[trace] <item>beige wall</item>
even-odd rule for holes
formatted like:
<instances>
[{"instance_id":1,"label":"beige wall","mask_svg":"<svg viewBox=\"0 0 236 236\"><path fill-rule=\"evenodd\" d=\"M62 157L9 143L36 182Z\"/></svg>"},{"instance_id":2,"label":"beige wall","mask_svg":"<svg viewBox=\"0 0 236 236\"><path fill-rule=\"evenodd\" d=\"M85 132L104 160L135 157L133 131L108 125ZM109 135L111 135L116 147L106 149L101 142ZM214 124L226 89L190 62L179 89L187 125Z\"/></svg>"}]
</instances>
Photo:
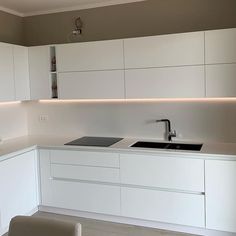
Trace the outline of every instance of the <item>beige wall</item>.
<instances>
[{"instance_id":1,"label":"beige wall","mask_svg":"<svg viewBox=\"0 0 236 236\"><path fill-rule=\"evenodd\" d=\"M68 42L68 36L73 28L73 20L80 15L84 22L83 36L78 40L83 41L88 41L130 37L182 32L235 27L236 27L236 0L147 0L147 1L122 5L111 6L78 11L67 12L55 14L28 17L24 19L24 27L25 43L28 45L34 45L60 43L64 43Z\"/></svg>"},{"instance_id":2,"label":"beige wall","mask_svg":"<svg viewBox=\"0 0 236 236\"><path fill-rule=\"evenodd\" d=\"M236 0L147 0L143 2L96 8L92 9L29 17L23 18L6 13L0 11L0 41L18 44L29 45L35 45L59 43L64 43L69 42L68 37L73 28L73 20L78 16L82 17L84 23L83 36L78 40L83 41L88 41L108 39L131 37L183 32L212 29L236 27Z\"/></svg>"},{"instance_id":3,"label":"beige wall","mask_svg":"<svg viewBox=\"0 0 236 236\"><path fill-rule=\"evenodd\" d=\"M10 14L0 11L0 42L4 42L16 44L20 44L20 45L24 44L23 39L23 18L21 17Z\"/></svg>"}]
</instances>

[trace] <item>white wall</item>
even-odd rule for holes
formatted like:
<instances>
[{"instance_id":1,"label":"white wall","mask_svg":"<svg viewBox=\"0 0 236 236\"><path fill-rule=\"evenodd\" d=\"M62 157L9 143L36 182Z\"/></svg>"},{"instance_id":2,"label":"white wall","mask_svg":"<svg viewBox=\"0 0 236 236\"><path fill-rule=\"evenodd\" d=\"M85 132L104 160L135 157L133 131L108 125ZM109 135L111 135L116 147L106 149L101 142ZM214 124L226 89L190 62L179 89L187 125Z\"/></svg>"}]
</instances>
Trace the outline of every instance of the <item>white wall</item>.
<instances>
[{"instance_id":1,"label":"white wall","mask_svg":"<svg viewBox=\"0 0 236 236\"><path fill-rule=\"evenodd\" d=\"M27 105L28 109L28 122L29 134L45 134L73 136L90 135L111 136L132 137L155 138L163 138L164 126L160 124L156 124L154 121L161 118L169 118L181 139L204 140L211 141L236 142L236 101L219 102L213 101L205 102L201 101L187 102L186 101L176 102L153 102L111 103L78 103L73 102L61 103L48 103L32 102ZM46 122L39 122L38 115L48 115L50 119Z\"/></svg>"},{"instance_id":2,"label":"white wall","mask_svg":"<svg viewBox=\"0 0 236 236\"><path fill-rule=\"evenodd\" d=\"M8 139L23 136L28 134L27 119L27 113L26 108L27 108L26 104L22 103L0 103L0 138L6 140L4 139Z\"/></svg>"}]
</instances>

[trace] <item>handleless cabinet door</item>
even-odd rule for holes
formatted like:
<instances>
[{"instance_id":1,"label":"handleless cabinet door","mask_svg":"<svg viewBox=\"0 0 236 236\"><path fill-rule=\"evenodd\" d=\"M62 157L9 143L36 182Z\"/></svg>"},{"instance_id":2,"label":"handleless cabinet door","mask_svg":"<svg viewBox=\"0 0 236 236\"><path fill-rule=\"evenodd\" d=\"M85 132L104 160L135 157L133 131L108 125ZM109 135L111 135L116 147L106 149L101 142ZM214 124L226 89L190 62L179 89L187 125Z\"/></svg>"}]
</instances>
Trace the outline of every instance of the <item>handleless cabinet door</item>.
<instances>
[{"instance_id":1,"label":"handleless cabinet door","mask_svg":"<svg viewBox=\"0 0 236 236\"><path fill-rule=\"evenodd\" d=\"M0 101L11 101L15 100L15 93L14 74L13 55L13 46L8 44L0 43Z\"/></svg>"},{"instance_id":2,"label":"handleless cabinet door","mask_svg":"<svg viewBox=\"0 0 236 236\"><path fill-rule=\"evenodd\" d=\"M236 63L236 29L224 29L222 30L218 30L206 31L205 35L206 61L207 64L228 63Z\"/></svg>"},{"instance_id":3,"label":"handleless cabinet door","mask_svg":"<svg viewBox=\"0 0 236 236\"><path fill-rule=\"evenodd\" d=\"M39 46L35 47L30 47L29 50L29 64L30 86L31 100L45 99L49 99L51 98L50 93L50 79L49 75L50 71L50 55L49 46Z\"/></svg>"},{"instance_id":4,"label":"handleless cabinet door","mask_svg":"<svg viewBox=\"0 0 236 236\"><path fill-rule=\"evenodd\" d=\"M236 232L236 206L235 202L236 196L236 187L235 183L236 177L236 162L230 161L212 161L206 161L206 228L211 229L223 231Z\"/></svg>"},{"instance_id":5,"label":"handleless cabinet door","mask_svg":"<svg viewBox=\"0 0 236 236\"><path fill-rule=\"evenodd\" d=\"M204 70L204 66L190 66L186 67L177 67L161 68L139 69L131 69L125 71L126 91L126 97L129 98L201 98L205 96L205 87Z\"/></svg>"},{"instance_id":6,"label":"handleless cabinet door","mask_svg":"<svg viewBox=\"0 0 236 236\"><path fill-rule=\"evenodd\" d=\"M30 93L29 74L29 64L28 49L27 47L19 46L15 46L13 47L14 53L14 72L15 86L16 100L29 100L30 98Z\"/></svg>"},{"instance_id":7,"label":"handleless cabinet door","mask_svg":"<svg viewBox=\"0 0 236 236\"><path fill-rule=\"evenodd\" d=\"M205 227L204 206L204 195L200 195L180 193L154 190L133 188L121 187L121 212L122 216L155 221L177 224L199 227Z\"/></svg>"},{"instance_id":8,"label":"handleless cabinet door","mask_svg":"<svg viewBox=\"0 0 236 236\"><path fill-rule=\"evenodd\" d=\"M114 70L110 71L101 71L79 72L63 73L59 73L58 81L59 97L61 99L115 99L124 98L124 72L121 70Z\"/></svg>"},{"instance_id":9,"label":"handleless cabinet door","mask_svg":"<svg viewBox=\"0 0 236 236\"><path fill-rule=\"evenodd\" d=\"M206 96L209 97L236 97L236 64L219 64L217 65L207 65L206 68Z\"/></svg>"},{"instance_id":10,"label":"handleless cabinet door","mask_svg":"<svg viewBox=\"0 0 236 236\"><path fill-rule=\"evenodd\" d=\"M157 36L136 38L130 39L124 39L125 68L139 68L158 67L188 65L195 65L204 64L204 32L193 32L195 33L190 33L174 34Z\"/></svg>"},{"instance_id":11,"label":"handleless cabinet door","mask_svg":"<svg viewBox=\"0 0 236 236\"><path fill-rule=\"evenodd\" d=\"M187 158L173 157L170 156L150 155L120 154L120 161L121 183L124 184L128 184L136 186L142 186L146 187L188 191L193 192L201 193L205 191L204 186L204 160Z\"/></svg>"},{"instance_id":12,"label":"handleless cabinet door","mask_svg":"<svg viewBox=\"0 0 236 236\"><path fill-rule=\"evenodd\" d=\"M36 155L35 151L31 151L17 156L7 160L0 162L0 186L1 190L0 199L1 224L3 229L7 229L8 226L12 217L19 215L26 215L30 213L37 208L38 204L38 192L37 169Z\"/></svg>"},{"instance_id":13,"label":"handleless cabinet door","mask_svg":"<svg viewBox=\"0 0 236 236\"><path fill-rule=\"evenodd\" d=\"M123 48L123 40L108 40L106 41L88 42L63 45L56 46L57 66L59 72L69 72L82 71L99 70L124 69Z\"/></svg>"}]
</instances>

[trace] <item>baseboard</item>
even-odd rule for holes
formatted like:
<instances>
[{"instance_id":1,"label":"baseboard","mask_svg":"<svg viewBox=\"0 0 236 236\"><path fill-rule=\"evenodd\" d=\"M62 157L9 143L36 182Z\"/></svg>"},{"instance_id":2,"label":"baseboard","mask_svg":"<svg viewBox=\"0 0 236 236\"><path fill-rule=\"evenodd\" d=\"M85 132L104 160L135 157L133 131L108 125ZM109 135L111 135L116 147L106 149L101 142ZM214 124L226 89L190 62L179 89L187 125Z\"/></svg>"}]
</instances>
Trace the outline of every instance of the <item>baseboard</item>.
<instances>
[{"instance_id":1,"label":"baseboard","mask_svg":"<svg viewBox=\"0 0 236 236\"><path fill-rule=\"evenodd\" d=\"M236 234L232 233L218 231L192 227L172 224L158 222L142 220L124 217L116 216L101 214L86 212L71 210L52 207L43 206L39 206L39 211L44 212L65 215L85 218L105 221L119 223L132 225L159 229L191 234L205 236L236 236Z\"/></svg>"}]
</instances>

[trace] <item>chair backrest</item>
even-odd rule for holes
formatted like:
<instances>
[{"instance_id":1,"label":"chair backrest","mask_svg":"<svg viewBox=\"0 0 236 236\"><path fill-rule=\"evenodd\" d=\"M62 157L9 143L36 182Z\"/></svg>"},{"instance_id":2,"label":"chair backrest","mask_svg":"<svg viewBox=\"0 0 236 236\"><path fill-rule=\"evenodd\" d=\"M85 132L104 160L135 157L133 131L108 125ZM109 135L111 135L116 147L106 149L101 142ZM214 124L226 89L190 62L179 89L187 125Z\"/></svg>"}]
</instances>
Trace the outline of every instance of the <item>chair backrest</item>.
<instances>
[{"instance_id":1,"label":"chair backrest","mask_svg":"<svg viewBox=\"0 0 236 236\"><path fill-rule=\"evenodd\" d=\"M8 236L81 236L81 224L77 223L66 222L52 219L41 218L37 217L21 216L16 216L11 220L9 230Z\"/></svg>"}]
</instances>

